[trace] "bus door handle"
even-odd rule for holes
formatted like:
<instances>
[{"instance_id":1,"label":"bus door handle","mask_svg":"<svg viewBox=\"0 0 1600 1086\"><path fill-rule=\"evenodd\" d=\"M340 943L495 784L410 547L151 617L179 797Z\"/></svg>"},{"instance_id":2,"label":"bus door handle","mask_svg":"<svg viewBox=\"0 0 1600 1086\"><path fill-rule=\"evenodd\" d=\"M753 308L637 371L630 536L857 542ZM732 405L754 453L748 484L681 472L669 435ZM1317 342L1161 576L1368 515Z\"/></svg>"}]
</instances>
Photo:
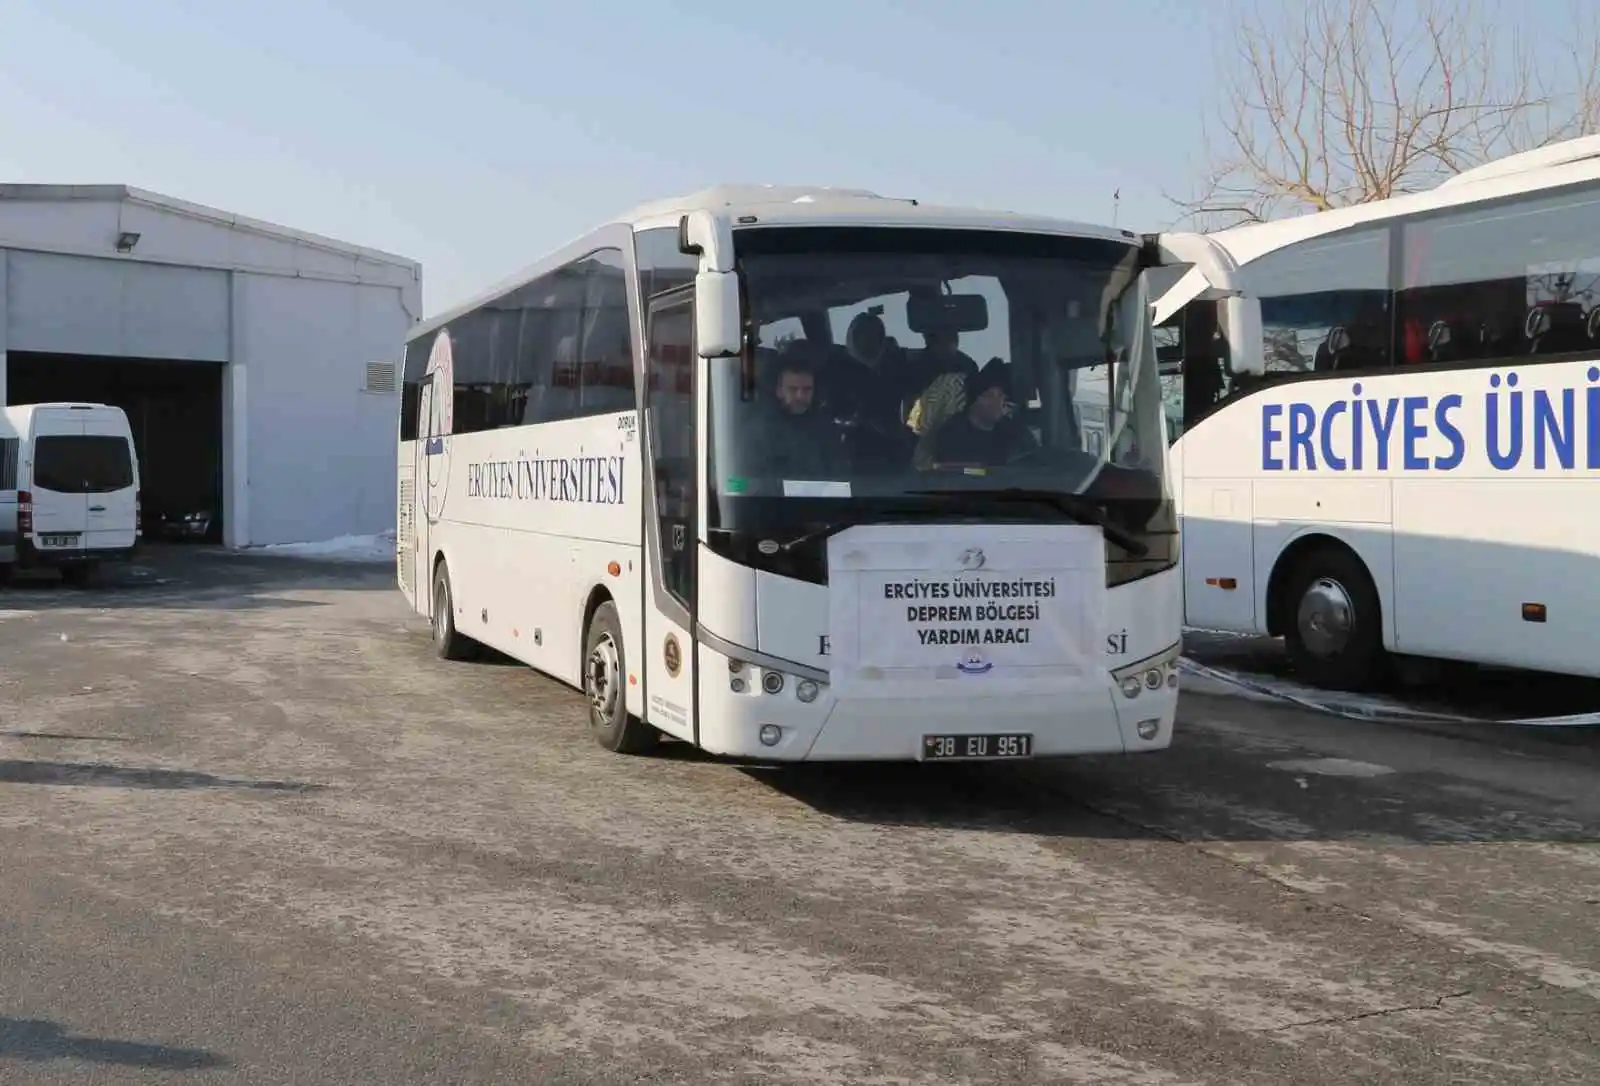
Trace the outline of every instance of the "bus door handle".
<instances>
[{"instance_id":1,"label":"bus door handle","mask_svg":"<svg viewBox=\"0 0 1600 1086\"><path fill-rule=\"evenodd\" d=\"M94 505L89 507L89 512L102 512L106 511L106 507L102 505Z\"/></svg>"}]
</instances>

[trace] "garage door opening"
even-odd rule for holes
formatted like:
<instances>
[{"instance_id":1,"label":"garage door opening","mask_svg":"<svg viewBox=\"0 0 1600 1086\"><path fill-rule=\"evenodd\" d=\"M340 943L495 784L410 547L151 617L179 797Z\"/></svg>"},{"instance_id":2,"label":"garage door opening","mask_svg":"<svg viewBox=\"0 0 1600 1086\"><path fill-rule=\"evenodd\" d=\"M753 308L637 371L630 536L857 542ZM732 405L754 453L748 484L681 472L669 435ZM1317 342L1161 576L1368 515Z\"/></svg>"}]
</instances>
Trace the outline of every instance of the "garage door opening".
<instances>
[{"instance_id":1,"label":"garage door opening","mask_svg":"<svg viewBox=\"0 0 1600 1086\"><path fill-rule=\"evenodd\" d=\"M222 366L217 363L98 357L15 351L7 353L6 401L10 405L58 401L99 402L118 406L127 414L140 464L144 538L222 542L222 489Z\"/></svg>"}]
</instances>

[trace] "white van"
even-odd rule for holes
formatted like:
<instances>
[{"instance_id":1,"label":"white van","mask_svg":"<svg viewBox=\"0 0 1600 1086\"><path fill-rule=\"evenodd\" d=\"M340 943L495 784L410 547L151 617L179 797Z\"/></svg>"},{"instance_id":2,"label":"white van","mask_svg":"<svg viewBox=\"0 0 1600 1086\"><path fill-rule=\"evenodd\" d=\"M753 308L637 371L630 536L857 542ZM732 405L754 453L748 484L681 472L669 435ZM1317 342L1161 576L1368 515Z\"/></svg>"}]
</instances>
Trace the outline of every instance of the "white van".
<instances>
[{"instance_id":1,"label":"white van","mask_svg":"<svg viewBox=\"0 0 1600 1086\"><path fill-rule=\"evenodd\" d=\"M12 568L56 567L69 582L86 583L102 561L128 558L140 539L139 469L130 427L124 411L112 405L81 403L52 403L0 407L0 577L8 576Z\"/></svg>"}]
</instances>

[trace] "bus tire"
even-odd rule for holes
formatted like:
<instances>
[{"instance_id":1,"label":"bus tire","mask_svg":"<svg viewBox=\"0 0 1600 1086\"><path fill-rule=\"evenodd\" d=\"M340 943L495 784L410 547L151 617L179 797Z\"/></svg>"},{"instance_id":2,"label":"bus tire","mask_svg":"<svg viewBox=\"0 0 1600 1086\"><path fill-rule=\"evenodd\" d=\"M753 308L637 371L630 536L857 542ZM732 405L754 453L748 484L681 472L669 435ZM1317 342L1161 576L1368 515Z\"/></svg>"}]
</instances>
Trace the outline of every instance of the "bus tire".
<instances>
[{"instance_id":1,"label":"bus tire","mask_svg":"<svg viewBox=\"0 0 1600 1086\"><path fill-rule=\"evenodd\" d=\"M454 610L453 593L446 562L441 561L436 564L433 580L431 615L432 641L436 655L443 660L462 661L472 659L475 654L475 644L457 629L454 622Z\"/></svg>"},{"instance_id":2,"label":"bus tire","mask_svg":"<svg viewBox=\"0 0 1600 1086\"><path fill-rule=\"evenodd\" d=\"M585 633L583 689L588 700L591 731L599 744L606 749L619 754L644 754L656 747L660 737L656 730L628 712L626 703L627 665L619 618L614 603L606 601L595 610Z\"/></svg>"},{"instance_id":3,"label":"bus tire","mask_svg":"<svg viewBox=\"0 0 1600 1086\"><path fill-rule=\"evenodd\" d=\"M1319 546L1301 557L1290 579L1284 605L1286 652L1297 676L1316 687L1349 691L1369 690L1380 684L1386 672L1387 655L1383 645L1380 597L1361 559L1343 546Z\"/></svg>"}]
</instances>

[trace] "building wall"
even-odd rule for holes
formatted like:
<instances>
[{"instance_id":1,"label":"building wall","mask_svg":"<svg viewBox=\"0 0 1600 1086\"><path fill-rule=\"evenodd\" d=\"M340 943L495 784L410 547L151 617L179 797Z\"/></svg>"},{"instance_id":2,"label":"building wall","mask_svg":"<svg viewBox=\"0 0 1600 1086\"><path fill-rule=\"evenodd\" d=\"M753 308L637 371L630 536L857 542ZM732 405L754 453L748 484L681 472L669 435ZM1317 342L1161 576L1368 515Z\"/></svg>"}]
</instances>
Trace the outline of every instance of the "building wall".
<instances>
[{"instance_id":1,"label":"building wall","mask_svg":"<svg viewBox=\"0 0 1600 1086\"><path fill-rule=\"evenodd\" d=\"M0 184L0 403L5 396L5 357L7 350L189 360L223 364L224 520L228 543L235 546L304 541L389 530L395 522L394 450L399 393L364 392L367 362L400 364L405 335L421 314L420 272L416 265L243 219L157 197L98 198L96 190L61 187L59 198L41 199L37 186L24 199ZM116 236L124 230L141 234L133 255L115 252Z\"/></svg>"},{"instance_id":2,"label":"building wall","mask_svg":"<svg viewBox=\"0 0 1600 1086\"><path fill-rule=\"evenodd\" d=\"M245 372L248 439L250 539L258 544L326 539L349 534L372 534L391 529L395 522L395 452L400 394L364 392L368 361L399 364L405 335L412 323L395 288L234 273L239 354Z\"/></svg>"}]
</instances>

